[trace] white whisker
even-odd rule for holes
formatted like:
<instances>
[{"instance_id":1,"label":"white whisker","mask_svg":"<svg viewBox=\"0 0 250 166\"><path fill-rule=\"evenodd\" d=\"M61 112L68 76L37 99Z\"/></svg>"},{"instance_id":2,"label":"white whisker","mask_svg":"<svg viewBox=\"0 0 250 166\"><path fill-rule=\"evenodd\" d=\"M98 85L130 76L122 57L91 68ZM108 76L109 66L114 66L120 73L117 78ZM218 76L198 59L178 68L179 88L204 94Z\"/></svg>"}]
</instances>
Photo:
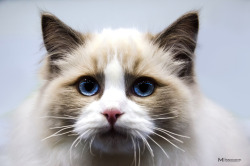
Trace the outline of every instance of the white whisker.
<instances>
[{"instance_id":1,"label":"white whisker","mask_svg":"<svg viewBox=\"0 0 250 166\"><path fill-rule=\"evenodd\" d=\"M166 113L159 114L153 115L150 116L159 116L171 114L174 112L168 112Z\"/></svg>"},{"instance_id":2,"label":"white whisker","mask_svg":"<svg viewBox=\"0 0 250 166\"><path fill-rule=\"evenodd\" d=\"M191 137L179 134L174 133L169 131L165 129L155 127L154 129L159 129L170 134L174 135L185 138L189 138Z\"/></svg>"},{"instance_id":3,"label":"white whisker","mask_svg":"<svg viewBox=\"0 0 250 166\"><path fill-rule=\"evenodd\" d=\"M82 134L77 137L72 144L69 150L70 152L70 161L72 164L72 149L74 145L78 140L82 138L82 136L86 134L86 133L90 131L90 130L91 129L87 130ZM76 147L76 146L75 145L75 147Z\"/></svg>"},{"instance_id":4,"label":"white whisker","mask_svg":"<svg viewBox=\"0 0 250 166\"><path fill-rule=\"evenodd\" d=\"M87 143L85 142L88 140L84 140L84 143L82 151L82 155L83 157L83 153L85 149Z\"/></svg>"},{"instance_id":5,"label":"white whisker","mask_svg":"<svg viewBox=\"0 0 250 166\"><path fill-rule=\"evenodd\" d=\"M82 141L82 136L77 142L74 147L77 147L80 142Z\"/></svg>"},{"instance_id":6,"label":"white whisker","mask_svg":"<svg viewBox=\"0 0 250 166\"><path fill-rule=\"evenodd\" d=\"M72 117L66 117L52 116L44 116L39 118L47 118L60 119L71 119L76 120L78 118Z\"/></svg>"},{"instance_id":7,"label":"white whisker","mask_svg":"<svg viewBox=\"0 0 250 166\"><path fill-rule=\"evenodd\" d=\"M143 136L144 135L140 134L140 132L136 131L138 135L142 138L143 142L146 144L147 148L149 151L153 159L154 155L153 150L152 149L148 142Z\"/></svg>"},{"instance_id":8,"label":"white whisker","mask_svg":"<svg viewBox=\"0 0 250 166\"><path fill-rule=\"evenodd\" d=\"M75 143L80 139L81 139L81 136L78 136L74 141L71 146L70 149L70 161L72 164L72 149Z\"/></svg>"},{"instance_id":9,"label":"white whisker","mask_svg":"<svg viewBox=\"0 0 250 166\"><path fill-rule=\"evenodd\" d=\"M160 137L165 140L178 149L184 152L185 152L185 151L176 145L166 138L161 135L154 132L154 134Z\"/></svg>"},{"instance_id":10,"label":"white whisker","mask_svg":"<svg viewBox=\"0 0 250 166\"><path fill-rule=\"evenodd\" d=\"M96 135L94 135L91 139L90 144L89 142L90 149L90 153L94 156L95 156L92 151L92 148L91 147Z\"/></svg>"},{"instance_id":11,"label":"white whisker","mask_svg":"<svg viewBox=\"0 0 250 166\"><path fill-rule=\"evenodd\" d=\"M154 129L161 132L167 135L172 138L181 143L182 143L184 142L180 140L166 132L160 129Z\"/></svg>"},{"instance_id":12,"label":"white whisker","mask_svg":"<svg viewBox=\"0 0 250 166\"><path fill-rule=\"evenodd\" d=\"M163 117L157 118L153 118L153 120L164 120L177 118L179 116L176 116L172 117Z\"/></svg>"},{"instance_id":13,"label":"white whisker","mask_svg":"<svg viewBox=\"0 0 250 166\"><path fill-rule=\"evenodd\" d=\"M65 117L76 118L76 117L64 114Z\"/></svg>"},{"instance_id":14,"label":"white whisker","mask_svg":"<svg viewBox=\"0 0 250 166\"><path fill-rule=\"evenodd\" d=\"M169 157L168 155L163 148L154 140L149 136L147 137L156 144L163 152L166 156L168 159Z\"/></svg>"},{"instance_id":15,"label":"white whisker","mask_svg":"<svg viewBox=\"0 0 250 166\"><path fill-rule=\"evenodd\" d=\"M138 166L140 166L140 148L139 141L137 141L138 149Z\"/></svg>"},{"instance_id":16,"label":"white whisker","mask_svg":"<svg viewBox=\"0 0 250 166\"><path fill-rule=\"evenodd\" d=\"M143 143L143 148L141 153L143 154L145 152L146 146L144 140Z\"/></svg>"},{"instance_id":17,"label":"white whisker","mask_svg":"<svg viewBox=\"0 0 250 166\"><path fill-rule=\"evenodd\" d=\"M62 131L67 129L68 128L64 128L60 130L47 137L41 140L44 141L52 137L59 136L60 135L64 135L62 134L57 134L60 133ZM72 132L71 130L70 132ZM66 133L67 133L67 132L66 131Z\"/></svg>"},{"instance_id":18,"label":"white whisker","mask_svg":"<svg viewBox=\"0 0 250 166\"><path fill-rule=\"evenodd\" d=\"M131 135L131 139L133 144L134 154L134 158L133 162L135 162L134 166L135 165L136 166L137 161L136 160L136 147L133 137Z\"/></svg>"},{"instance_id":19,"label":"white whisker","mask_svg":"<svg viewBox=\"0 0 250 166\"><path fill-rule=\"evenodd\" d=\"M66 135L64 134L72 133L72 131L67 131L69 132L66 132L54 135L55 136Z\"/></svg>"},{"instance_id":20,"label":"white whisker","mask_svg":"<svg viewBox=\"0 0 250 166\"><path fill-rule=\"evenodd\" d=\"M69 128L73 128L75 126L71 125L67 125L65 126L59 126L50 128L48 128L53 130L54 129L66 128L64 129Z\"/></svg>"}]
</instances>

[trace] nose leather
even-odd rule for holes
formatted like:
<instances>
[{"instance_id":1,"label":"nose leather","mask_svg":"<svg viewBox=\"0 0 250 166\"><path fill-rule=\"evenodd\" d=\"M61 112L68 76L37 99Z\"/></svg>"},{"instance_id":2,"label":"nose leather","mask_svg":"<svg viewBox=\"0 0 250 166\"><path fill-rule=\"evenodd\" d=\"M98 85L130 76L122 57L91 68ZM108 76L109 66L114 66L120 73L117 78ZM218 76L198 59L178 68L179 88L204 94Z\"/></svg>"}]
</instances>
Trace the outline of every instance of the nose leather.
<instances>
[{"instance_id":1,"label":"nose leather","mask_svg":"<svg viewBox=\"0 0 250 166\"><path fill-rule=\"evenodd\" d=\"M117 110L105 110L102 114L104 115L111 126L113 127L117 120L123 113L121 111Z\"/></svg>"}]
</instances>

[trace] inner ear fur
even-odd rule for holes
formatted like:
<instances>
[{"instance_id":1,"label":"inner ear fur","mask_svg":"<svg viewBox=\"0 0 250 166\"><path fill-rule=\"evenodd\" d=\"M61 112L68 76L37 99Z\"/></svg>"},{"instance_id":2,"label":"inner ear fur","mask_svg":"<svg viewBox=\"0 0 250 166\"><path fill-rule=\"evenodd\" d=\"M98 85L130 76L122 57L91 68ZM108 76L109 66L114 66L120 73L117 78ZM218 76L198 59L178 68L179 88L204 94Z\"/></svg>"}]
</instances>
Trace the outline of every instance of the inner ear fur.
<instances>
[{"instance_id":1,"label":"inner ear fur","mask_svg":"<svg viewBox=\"0 0 250 166\"><path fill-rule=\"evenodd\" d=\"M171 51L173 55L173 59L176 61L181 61L183 62L181 66L182 70L179 71L178 75L179 77L192 78L194 73L193 71L193 67L194 53L196 47L197 37L199 26L198 13L196 12L191 12L184 15L178 19L167 28L153 37L153 43L155 44L166 51Z\"/></svg>"},{"instance_id":2,"label":"inner ear fur","mask_svg":"<svg viewBox=\"0 0 250 166\"><path fill-rule=\"evenodd\" d=\"M48 53L48 58L47 56L48 61L47 64L49 68L48 71L50 76L48 77L53 77L58 74L60 71L59 65L58 67L55 62L62 59L79 46L84 44L84 36L80 33L75 30L74 30L61 21L55 16L49 13L45 12L41 14L42 33L43 37L44 45Z\"/></svg>"}]
</instances>

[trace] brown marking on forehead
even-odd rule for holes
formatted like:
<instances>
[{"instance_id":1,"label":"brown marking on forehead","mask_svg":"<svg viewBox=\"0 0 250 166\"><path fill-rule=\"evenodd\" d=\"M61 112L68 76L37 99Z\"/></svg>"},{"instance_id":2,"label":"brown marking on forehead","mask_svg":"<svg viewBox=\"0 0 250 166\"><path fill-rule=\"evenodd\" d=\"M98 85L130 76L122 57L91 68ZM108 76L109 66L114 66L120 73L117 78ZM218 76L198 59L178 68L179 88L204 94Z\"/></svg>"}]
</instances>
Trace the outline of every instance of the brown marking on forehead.
<instances>
[{"instance_id":1,"label":"brown marking on forehead","mask_svg":"<svg viewBox=\"0 0 250 166\"><path fill-rule=\"evenodd\" d=\"M141 63L143 59L140 54L132 55L128 53L128 54L123 55L122 59L121 60L121 64L123 68L124 72L134 74L135 76L136 71L138 71L140 63Z\"/></svg>"},{"instance_id":2,"label":"brown marking on forehead","mask_svg":"<svg viewBox=\"0 0 250 166\"><path fill-rule=\"evenodd\" d=\"M102 73L107 65L114 55L114 51L109 49L110 48L101 48L101 46L95 45L93 47L91 42L86 44L89 44L84 48L82 48L76 52L77 56L76 55L75 60L76 62L79 66L84 67L91 73ZM81 59L81 61L78 60Z\"/></svg>"},{"instance_id":3,"label":"brown marking on forehead","mask_svg":"<svg viewBox=\"0 0 250 166\"><path fill-rule=\"evenodd\" d=\"M124 52L123 49L120 54L120 62L125 73L127 73L131 75L137 76L148 75L145 73L148 73L148 69L150 69L150 61L152 61L154 59L152 55L146 51L144 47L146 47L146 49L148 49L147 46L149 46L149 42L145 42L147 45L146 46L144 45L140 43L134 43L134 45L129 47L128 50L126 47ZM145 38L145 40L149 40L147 39ZM152 66L153 68L155 67L153 66Z\"/></svg>"},{"instance_id":4,"label":"brown marking on forehead","mask_svg":"<svg viewBox=\"0 0 250 166\"><path fill-rule=\"evenodd\" d=\"M69 58L68 58L66 62L61 64L63 68L63 70L62 75L57 78L62 79L64 84L69 84L67 85L73 84L82 77L85 76L89 76L94 77L101 85L104 81L104 70L108 62L107 61L107 56L102 54L92 52L90 53L82 52L84 51L80 50L85 48L79 48L81 49L75 51L73 56Z\"/></svg>"}]
</instances>

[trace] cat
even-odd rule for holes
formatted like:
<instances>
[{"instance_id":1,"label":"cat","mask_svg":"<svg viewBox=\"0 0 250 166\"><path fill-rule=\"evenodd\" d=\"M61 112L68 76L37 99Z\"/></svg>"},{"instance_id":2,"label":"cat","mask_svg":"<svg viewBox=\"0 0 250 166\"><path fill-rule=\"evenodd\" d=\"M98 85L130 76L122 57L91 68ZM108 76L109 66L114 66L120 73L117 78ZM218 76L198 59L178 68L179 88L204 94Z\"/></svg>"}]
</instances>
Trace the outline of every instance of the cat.
<instances>
[{"instance_id":1,"label":"cat","mask_svg":"<svg viewBox=\"0 0 250 166\"><path fill-rule=\"evenodd\" d=\"M105 29L99 33L87 33L83 34L73 29L51 14L44 12L41 17L43 39L47 54L42 61L41 75L42 79L41 88L15 112L16 123L10 149L10 158L13 166L128 166L132 165L145 166L201 166L232 165L249 166L249 150L248 141L237 124L232 115L206 98L199 89L195 72L195 51L199 26L198 12L194 11L185 14L160 33L156 34L142 33L135 29Z\"/></svg>"}]
</instances>

